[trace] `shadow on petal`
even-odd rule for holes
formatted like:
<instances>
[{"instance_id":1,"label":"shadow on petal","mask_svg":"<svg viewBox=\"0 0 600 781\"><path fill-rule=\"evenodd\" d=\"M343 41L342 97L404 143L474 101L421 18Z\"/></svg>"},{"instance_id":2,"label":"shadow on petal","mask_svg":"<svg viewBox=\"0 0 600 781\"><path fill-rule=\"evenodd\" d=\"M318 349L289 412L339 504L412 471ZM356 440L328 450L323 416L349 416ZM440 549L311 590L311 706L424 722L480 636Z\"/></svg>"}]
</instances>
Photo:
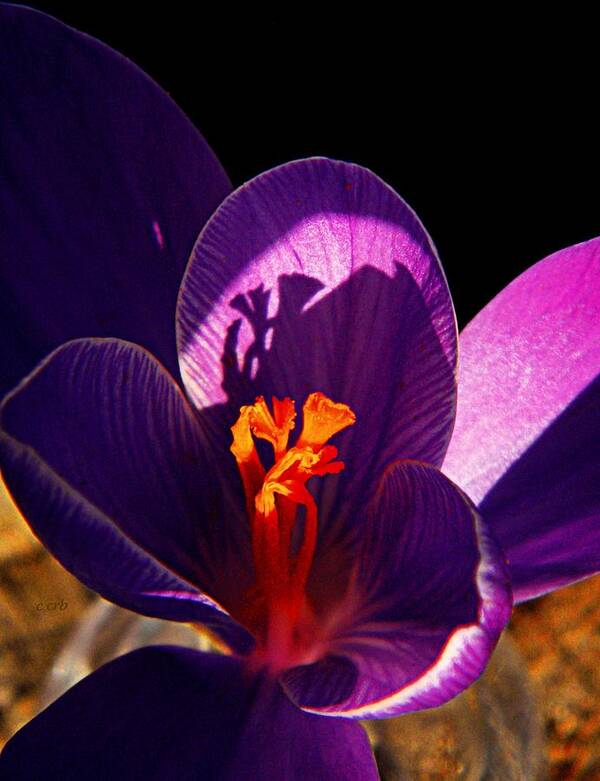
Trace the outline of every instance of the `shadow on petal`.
<instances>
[{"instance_id":1,"label":"shadow on petal","mask_svg":"<svg viewBox=\"0 0 600 781\"><path fill-rule=\"evenodd\" d=\"M318 487L321 508L320 527L336 534L344 530L344 519L357 502L368 502L368 494L387 465L400 458L419 458L434 463L440 463L452 421L455 388L453 371L434 329L428 307L417 284L406 269L397 263L393 277L369 265L362 268L324 297L311 303L324 286L319 280L302 274L281 275L277 280L278 311L268 316L271 291L262 284L243 293L237 293L229 303L233 313L224 330L220 362L221 386L228 402L200 410L200 419L216 451L224 451L220 463L227 463L225 452L231 441L229 428L243 406L259 395L294 398L298 408L315 389L350 406L356 414L357 424L339 435L336 444L347 468L338 476L331 476ZM237 483L232 457L226 480L229 485ZM252 338L241 339L243 327L251 331Z\"/></svg>"}]
</instances>

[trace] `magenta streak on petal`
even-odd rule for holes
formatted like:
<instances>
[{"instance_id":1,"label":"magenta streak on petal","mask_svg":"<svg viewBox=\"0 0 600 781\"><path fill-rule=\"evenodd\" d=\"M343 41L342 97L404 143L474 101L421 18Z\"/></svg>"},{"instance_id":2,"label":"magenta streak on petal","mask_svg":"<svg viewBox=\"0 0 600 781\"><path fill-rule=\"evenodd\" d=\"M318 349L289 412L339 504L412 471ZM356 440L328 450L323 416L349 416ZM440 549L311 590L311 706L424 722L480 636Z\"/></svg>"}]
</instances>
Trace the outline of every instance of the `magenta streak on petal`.
<instances>
[{"instance_id":1,"label":"magenta streak on petal","mask_svg":"<svg viewBox=\"0 0 600 781\"><path fill-rule=\"evenodd\" d=\"M162 251L165 247L164 239L159 222L155 220L152 224L153 232L155 236L157 244Z\"/></svg>"}]
</instances>

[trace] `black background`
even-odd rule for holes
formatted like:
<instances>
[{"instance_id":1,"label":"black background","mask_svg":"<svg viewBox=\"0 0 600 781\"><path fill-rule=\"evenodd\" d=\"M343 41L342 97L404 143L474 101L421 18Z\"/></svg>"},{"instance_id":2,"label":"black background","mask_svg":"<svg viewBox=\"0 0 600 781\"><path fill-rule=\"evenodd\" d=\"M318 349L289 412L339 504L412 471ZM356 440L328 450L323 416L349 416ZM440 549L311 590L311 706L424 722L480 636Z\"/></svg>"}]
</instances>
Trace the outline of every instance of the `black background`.
<instances>
[{"instance_id":1,"label":"black background","mask_svg":"<svg viewBox=\"0 0 600 781\"><path fill-rule=\"evenodd\" d=\"M563 10L526 20L518 11L486 4L485 11L452 9L442 12L433 5L420 4L418 14L399 4L387 16L368 4L354 11L347 4L337 17L294 4L286 14L260 6L207 11L198 3L82 3L32 2L35 6L108 43L137 63L171 94L208 140L235 185L286 160L318 154L351 161L369 167L394 187L417 211L436 244L448 276L461 326L465 324L489 299L522 270L552 251L600 234L600 206L597 188L600 171L596 23L575 14L566 19Z\"/></svg>"}]
</instances>

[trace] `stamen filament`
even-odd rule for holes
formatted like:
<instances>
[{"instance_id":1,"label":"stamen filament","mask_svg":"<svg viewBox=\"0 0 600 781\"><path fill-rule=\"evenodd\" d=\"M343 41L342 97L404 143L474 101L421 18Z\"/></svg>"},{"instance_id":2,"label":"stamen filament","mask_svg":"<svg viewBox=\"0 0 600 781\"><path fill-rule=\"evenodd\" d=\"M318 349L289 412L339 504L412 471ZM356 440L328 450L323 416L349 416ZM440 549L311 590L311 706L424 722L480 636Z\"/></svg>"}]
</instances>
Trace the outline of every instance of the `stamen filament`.
<instances>
[{"instance_id":1,"label":"stamen filament","mask_svg":"<svg viewBox=\"0 0 600 781\"><path fill-rule=\"evenodd\" d=\"M306 512L303 538L301 547L296 560L292 576L291 588L293 593L298 594L303 594L305 590L316 547L318 527L317 507L313 497L307 489L303 488L297 495L297 501L305 506Z\"/></svg>"},{"instance_id":2,"label":"stamen filament","mask_svg":"<svg viewBox=\"0 0 600 781\"><path fill-rule=\"evenodd\" d=\"M263 397L257 397L254 404L242 407L237 422L232 426L233 442L230 448L238 464L246 499L246 505L251 528L255 583L249 595L253 602L243 613L262 640L262 646L271 665L275 667L292 651L302 624L310 610L308 603L307 586L318 539L318 514L316 502L305 484L313 477L339 473L344 467L344 463L336 460L338 449L326 443L330 437L355 422L354 412L346 405L335 403L321 393L312 393L303 407L304 425L297 443L288 449L289 432L294 428L296 414L293 401L288 398L281 400L273 398L273 415L269 410ZM270 442L274 451L274 464L266 471L260 460L252 435ZM297 555L291 553L298 505L306 507L302 538Z\"/></svg>"},{"instance_id":3,"label":"stamen filament","mask_svg":"<svg viewBox=\"0 0 600 781\"><path fill-rule=\"evenodd\" d=\"M277 502L279 513L280 537L280 566L284 570L288 565L292 540L292 536L296 520L297 510L297 505L292 499L283 496L279 496Z\"/></svg>"}]
</instances>

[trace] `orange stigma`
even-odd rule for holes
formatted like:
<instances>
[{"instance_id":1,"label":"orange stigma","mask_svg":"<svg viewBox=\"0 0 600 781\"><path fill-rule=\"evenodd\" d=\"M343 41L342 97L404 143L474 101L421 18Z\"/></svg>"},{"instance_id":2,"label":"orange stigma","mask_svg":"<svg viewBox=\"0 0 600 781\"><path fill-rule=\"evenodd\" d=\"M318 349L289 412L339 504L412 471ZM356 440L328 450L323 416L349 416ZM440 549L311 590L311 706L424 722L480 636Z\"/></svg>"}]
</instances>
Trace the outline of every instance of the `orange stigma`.
<instances>
[{"instance_id":1,"label":"orange stigma","mask_svg":"<svg viewBox=\"0 0 600 781\"><path fill-rule=\"evenodd\" d=\"M253 405L242 406L238 420L232 427L233 441L230 449L237 461L246 497L246 506L251 526L255 580L249 606L242 617L259 638L259 661L277 669L285 666L301 654L303 636L309 629L311 611L307 601L306 586L316 547L318 527L317 505L306 485L311 477L338 473L344 469L344 463L336 460L337 448L326 443L334 435L355 422L356 417L347 405L334 402L320 392L309 394L303 408L303 428L295 445L288 448L288 438L295 425L296 412L293 400L272 398L272 415L263 397L259 395ZM252 436L269 441L274 449L274 464L267 471L262 464ZM293 542L298 507L305 508L302 538Z\"/></svg>"}]
</instances>

